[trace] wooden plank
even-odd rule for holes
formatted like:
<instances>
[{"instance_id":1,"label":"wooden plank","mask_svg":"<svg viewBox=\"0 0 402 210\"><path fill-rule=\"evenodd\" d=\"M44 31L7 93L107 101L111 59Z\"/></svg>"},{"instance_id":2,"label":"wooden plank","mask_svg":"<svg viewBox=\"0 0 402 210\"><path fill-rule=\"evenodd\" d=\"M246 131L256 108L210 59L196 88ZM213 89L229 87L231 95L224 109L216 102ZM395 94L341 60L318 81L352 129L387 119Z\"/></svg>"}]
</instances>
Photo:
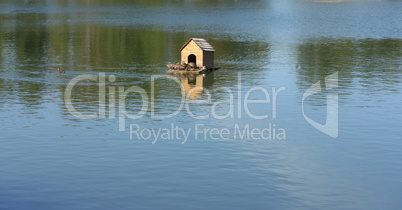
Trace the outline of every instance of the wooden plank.
<instances>
[{"instance_id":1,"label":"wooden plank","mask_svg":"<svg viewBox=\"0 0 402 210\"><path fill-rule=\"evenodd\" d=\"M167 73L172 73L187 74L203 74L208 72L208 70L201 70L193 71L177 70L168 70Z\"/></svg>"},{"instance_id":2,"label":"wooden plank","mask_svg":"<svg viewBox=\"0 0 402 210\"><path fill-rule=\"evenodd\" d=\"M203 74L220 69L221 68L209 68L211 69L198 70L194 71L178 70L173 70L171 69L166 72L168 73L172 73L187 74Z\"/></svg>"}]
</instances>

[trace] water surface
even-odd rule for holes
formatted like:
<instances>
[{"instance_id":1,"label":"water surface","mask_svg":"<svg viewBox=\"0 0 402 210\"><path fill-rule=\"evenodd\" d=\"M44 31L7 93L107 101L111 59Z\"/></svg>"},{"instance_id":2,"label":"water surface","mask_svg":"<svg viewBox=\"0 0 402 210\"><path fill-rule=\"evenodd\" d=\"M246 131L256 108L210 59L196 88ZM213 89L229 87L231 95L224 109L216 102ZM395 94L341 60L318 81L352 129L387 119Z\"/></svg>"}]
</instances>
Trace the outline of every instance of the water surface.
<instances>
[{"instance_id":1,"label":"water surface","mask_svg":"<svg viewBox=\"0 0 402 210\"><path fill-rule=\"evenodd\" d=\"M0 209L38 209L187 208L309 208L356 208L363 209L400 208L402 164L401 121L402 117L401 68L402 42L401 3L393 1L350 1L339 3L296 1L138 1L131 3L124 1L17 1L0 2ZM191 37L205 38L215 49L215 64L222 69L205 76L166 76L166 62L179 62L181 46ZM144 90L149 100L146 113L139 119L126 119L123 131L119 131L119 87L125 90L134 86ZM318 80L323 90L304 100L305 115L324 125L326 118L327 96L338 93L339 123L338 134L335 139L312 127L302 115L302 96ZM247 126L261 130L268 128L285 131L285 139L260 140L253 138L224 138L194 133L197 125L202 129L228 129L231 134ZM80 119L70 113L64 100L67 84L74 78L84 74L105 77L105 105L99 97L99 81L85 80L77 82L72 91L72 105L82 114L100 113L105 107L104 118ZM130 138L130 124L139 129L169 129L178 127L190 132L187 141L182 135L165 140ZM268 115L266 119L252 119L243 104L248 91L256 87L267 90L271 98L270 104L249 104L249 113L259 116ZM131 92L123 103L129 113L139 113L143 105L141 95ZM325 78L338 73L338 87L330 90ZM184 108L174 116L163 120L155 118L175 113L181 102L186 102L190 113ZM262 91L249 92L249 99L266 100ZM273 90L285 89L277 95L275 112L273 104ZM219 116L225 116L231 109L231 101L234 117L213 117L211 109ZM109 101L111 92L115 92L115 104ZM65 69L67 74L57 74L57 68ZM108 80L113 75L116 81ZM160 76L152 82L155 75Z\"/></svg>"}]
</instances>

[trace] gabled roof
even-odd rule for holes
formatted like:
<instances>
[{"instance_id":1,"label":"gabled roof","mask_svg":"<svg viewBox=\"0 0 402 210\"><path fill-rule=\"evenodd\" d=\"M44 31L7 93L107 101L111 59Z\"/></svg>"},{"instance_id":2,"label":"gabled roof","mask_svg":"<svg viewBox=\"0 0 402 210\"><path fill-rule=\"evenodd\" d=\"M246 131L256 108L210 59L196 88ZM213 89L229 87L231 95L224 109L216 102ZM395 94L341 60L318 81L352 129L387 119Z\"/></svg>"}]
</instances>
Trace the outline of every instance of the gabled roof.
<instances>
[{"instance_id":1,"label":"gabled roof","mask_svg":"<svg viewBox=\"0 0 402 210\"><path fill-rule=\"evenodd\" d=\"M192 40L204 51L215 51L213 47L204 39L200 38L190 38L182 47L180 50L181 52L191 41Z\"/></svg>"}]
</instances>

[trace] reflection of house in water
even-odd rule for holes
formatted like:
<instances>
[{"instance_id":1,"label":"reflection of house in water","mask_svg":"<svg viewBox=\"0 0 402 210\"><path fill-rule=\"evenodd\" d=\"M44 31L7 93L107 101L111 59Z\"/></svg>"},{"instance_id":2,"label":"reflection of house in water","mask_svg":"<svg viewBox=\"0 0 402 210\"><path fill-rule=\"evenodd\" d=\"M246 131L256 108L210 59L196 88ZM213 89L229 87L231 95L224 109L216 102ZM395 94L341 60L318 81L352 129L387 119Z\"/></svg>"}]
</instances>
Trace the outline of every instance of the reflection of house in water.
<instances>
[{"instance_id":1,"label":"reflection of house in water","mask_svg":"<svg viewBox=\"0 0 402 210\"><path fill-rule=\"evenodd\" d=\"M174 76L180 79L182 91L186 92L186 97L192 99L196 99L200 97L203 92L204 88L209 86L213 84L214 80L214 76L213 72L208 74L175 74Z\"/></svg>"}]
</instances>

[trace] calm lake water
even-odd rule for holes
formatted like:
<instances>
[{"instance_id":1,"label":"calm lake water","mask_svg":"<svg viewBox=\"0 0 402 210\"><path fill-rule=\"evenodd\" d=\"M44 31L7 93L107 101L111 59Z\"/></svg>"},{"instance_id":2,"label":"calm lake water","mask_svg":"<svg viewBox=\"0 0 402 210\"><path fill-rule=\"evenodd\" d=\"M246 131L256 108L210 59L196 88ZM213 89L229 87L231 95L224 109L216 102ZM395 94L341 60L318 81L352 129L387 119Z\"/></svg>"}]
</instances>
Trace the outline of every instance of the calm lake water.
<instances>
[{"instance_id":1,"label":"calm lake water","mask_svg":"<svg viewBox=\"0 0 402 210\"><path fill-rule=\"evenodd\" d=\"M16 1L1 0L0 8L0 209L197 209L201 208L256 209L397 209L402 207L402 3L397 1L305 1L301 0L197 1L144 0L131 3L127 1L35 0ZM191 37L205 38L215 49L215 64L221 70L202 76L166 75L166 63L180 61L180 47ZM70 82L81 75L92 75L92 79L79 80L74 86ZM67 87L71 87L71 102L65 102ZM93 119L81 119L74 114L80 113L86 116L95 115ZM134 86L138 92L122 93ZM65 69L67 74L57 74L57 68ZM257 100L264 103L253 103L246 100Z\"/></svg>"}]
</instances>

